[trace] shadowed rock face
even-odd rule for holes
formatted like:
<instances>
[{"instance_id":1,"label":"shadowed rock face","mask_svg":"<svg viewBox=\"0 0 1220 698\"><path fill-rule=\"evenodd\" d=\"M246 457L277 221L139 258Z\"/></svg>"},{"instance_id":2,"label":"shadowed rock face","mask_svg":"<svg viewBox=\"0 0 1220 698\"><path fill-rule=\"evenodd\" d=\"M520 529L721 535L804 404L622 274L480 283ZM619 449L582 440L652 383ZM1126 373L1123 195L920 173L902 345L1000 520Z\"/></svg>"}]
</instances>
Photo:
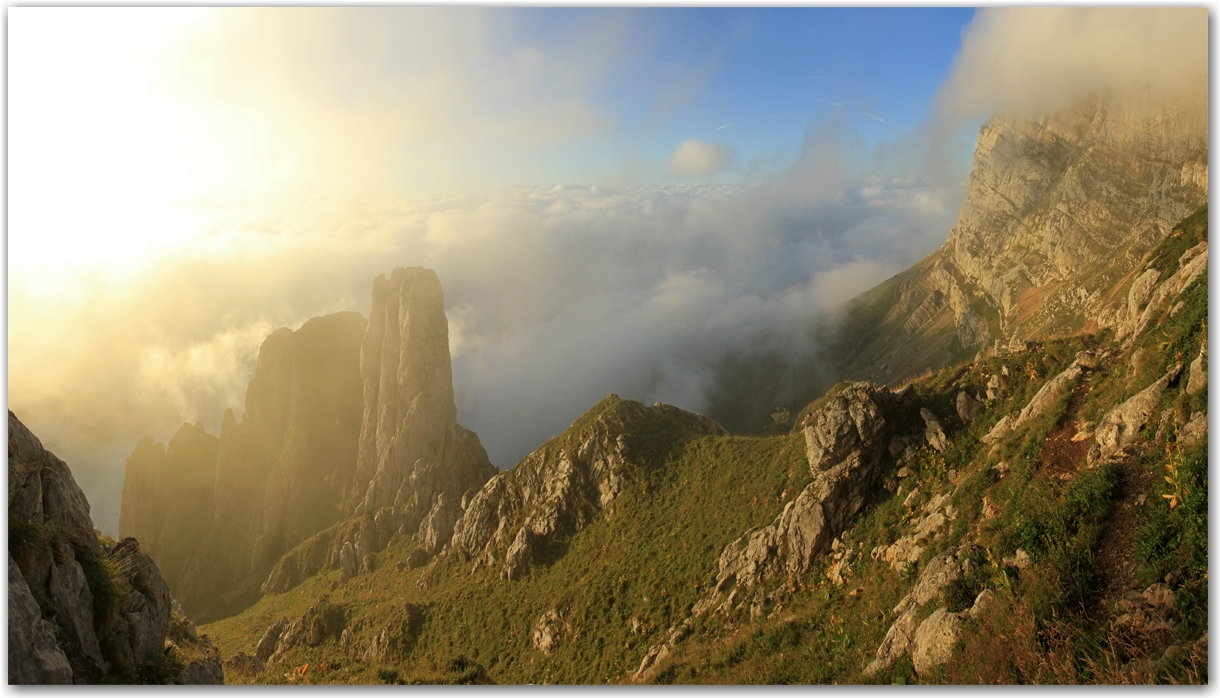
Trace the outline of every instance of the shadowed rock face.
<instances>
[{"instance_id":1,"label":"shadowed rock face","mask_svg":"<svg viewBox=\"0 0 1220 698\"><path fill-rule=\"evenodd\" d=\"M295 332L286 328L273 332L261 346L256 370L247 390L243 419L237 422L231 410L225 412L219 439L203 433L202 425L184 426L165 449L148 437L141 441L127 464L119 534L139 537L165 570L166 578L189 613L206 616L256 592L277 560L299 542L339 521L355 470L362 404L358 354L367 323L359 313L345 312L311 319Z\"/></svg>"},{"instance_id":2,"label":"shadowed rock face","mask_svg":"<svg viewBox=\"0 0 1220 698\"><path fill-rule=\"evenodd\" d=\"M126 676L163 653L171 621L173 598L156 564L135 539L128 538L110 547L102 546L92 525L89 504L67 465L45 449L13 413L9 411L9 644L8 649L9 683L22 684L96 683ZM187 426L186 440L194 439L192 427Z\"/></svg>"}]
</instances>

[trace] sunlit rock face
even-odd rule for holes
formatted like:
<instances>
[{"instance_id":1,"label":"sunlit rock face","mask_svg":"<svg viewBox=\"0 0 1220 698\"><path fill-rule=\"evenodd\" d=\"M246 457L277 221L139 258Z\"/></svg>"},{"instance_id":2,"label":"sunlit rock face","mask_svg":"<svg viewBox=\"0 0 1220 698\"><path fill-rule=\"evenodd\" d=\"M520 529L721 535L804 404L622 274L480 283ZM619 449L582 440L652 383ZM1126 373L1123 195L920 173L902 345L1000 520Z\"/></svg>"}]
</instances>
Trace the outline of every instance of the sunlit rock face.
<instances>
[{"instance_id":1,"label":"sunlit rock face","mask_svg":"<svg viewBox=\"0 0 1220 698\"><path fill-rule=\"evenodd\" d=\"M457 424L443 292L435 271L422 268L395 268L387 279L383 274L375 280L369 325L361 347L361 373L364 389L364 413L356 471L356 488L364 494L350 504L353 515L370 514L386 507L395 507L405 533L414 533L442 495L454 503L474 494L496 472L475 435Z\"/></svg>"},{"instance_id":2,"label":"sunlit rock face","mask_svg":"<svg viewBox=\"0 0 1220 698\"><path fill-rule=\"evenodd\" d=\"M362 405L359 353L367 322L359 313L345 312L311 319L295 332L284 328L272 333L261 346L256 371L247 389L243 419L237 422L231 410L225 412L219 439L202 433L202 426L184 426L165 450L148 438L141 441L127 464L119 534L139 537L164 569L171 587L188 612L203 617L220 613L256 593L275 562L296 544L340 520L355 470ZM210 451L195 444L205 437L211 441Z\"/></svg>"},{"instance_id":3,"label":"sunlit rock face","mask_svg":"<svg viewBox=\"0 0 1220 698\"><path fill-rule=\"evenodd\" d=\"M1121 326L1128 313L1128 275L1173 226L1208 200L1207 109L1203 101L1185 101L1151 107L1125 96L1104 95L1039 119L994 116L980 130L958 223L942 247L900 275L856 299L852 313L875 319L845 332L839 374L854 378L893 383L946 362L971 358L982 349L1020 347L1028 340Z\"/></svg>"}]
</instances>

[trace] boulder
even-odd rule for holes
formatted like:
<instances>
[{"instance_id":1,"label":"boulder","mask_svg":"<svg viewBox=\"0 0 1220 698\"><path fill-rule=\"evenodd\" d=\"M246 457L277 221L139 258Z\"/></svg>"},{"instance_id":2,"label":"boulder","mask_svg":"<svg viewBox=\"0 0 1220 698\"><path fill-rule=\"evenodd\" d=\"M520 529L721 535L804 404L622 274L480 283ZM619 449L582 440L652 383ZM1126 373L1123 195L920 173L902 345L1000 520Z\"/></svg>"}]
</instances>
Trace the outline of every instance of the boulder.
<instances>
[{"instance_id":1,"label":"boulder","mask_svg":"<svg viewBox=\"0 0 1220 698\"><path fill-rule=\"evenodd\" d=\"M1207 387L1207 371L1204 362L1206 358L1206 345L1201 350L1199 355L1191 362L1189 369L1189 376L1186 389L1187 394L1193 395Z\"/></svg>"},{"instance_id":2,"label":"boulder","mask_svg":"<svg viewBox=\"0 0 1220 698\"><path fill-rule=\"evenodd\" d=\"M1001 377L997 374L992 374L989 378L987 383L985 396L987 400L997 400L1001 398L1003 394L1003 387Z\"/></svg>"},{"instance_id":3,"label":"boulder","mask_svg":"<svg viewBox=\"0 0 1220 698\"><path fill-rule=\"evenodd\" d=\"M532 635L532 645L545 655L549 656L559 644L566 629L566 625L556 610L552 609L541 616L536 623Z\"/></svg>"},{"instance_id":4,"label":"boulder","mask_svg":"<svg viewBox=\"0 0 1220 698\"><path fill-rule=\"evenodd\" d=\"M956 410L963 423L971 423L983 407L983 403L974 398L964 391L960 391L956 399Z\"/></svg>"},{"instance_id":5,"label":"boulder","mask_svg":"<svg viewBox=\"0 0 1220 698\"><path fill-rule=\"evenodd\" d=\"M920 408L920 414L925 423L925 438L930 446L939 452L943 452L948 446L948 441L944 429L935 414L926 408Z\"/></svg>"},{"instance_id":6,"label":"boulder","mask_svg":"<svg viewBox=\"0 0 1220 698\"><path fill-rule=\"evenodd\" d=\"M734 587L751 588L780 571L795 576L808 573L817 558L826 552L875 490L883 455L887 454L891 427L884 414L900 409L901 400L886 388L861 383L851 385L808 418L804 430L810 467L815 477L769 526L748 531L725 547L719 558L716 585L695 607L705 610L713 606L720 595L730 592Z\"/></svg>"},{"instance_id":7,"label":"boulder","mask_svg":"<svg viewBox=\"0 0 1220 698\"><path fill-rule=\"evenodd\" d=\"M1065 370L1046 382L1021 411L1013 424L1014 428L1024 425L1044 413L1061 397L1071 389L1071 385L1083 372L1078 360L1072 363Z\"/></svg>"},{"instance_id":8,"label":"boulder","mask_svg":"<svg viewBox=\"0 0 1220 698\"><path fill-rule=\"evenodd\" d=\"M276 646L284 629L288 624L288 618L282 617L266 629L257 644L255 652L255 658L260 661L265 661L274 654Z\"/></svg>"},{"instance_id":9,"label":"boulder","mask_svg":"<svg viewBox=\"0 0 1220 698\"><path fill-rule=\"evenodd\" d=\"M1111 410L1102 418L1094 430L1095 445L1088 454L1089 463L1108 457L1122 448L1136 441L1140 430L1147 421L1169 384L1179 376L1182 371L1182 364L1175 364L1166 374L1142 391Z\"/></svg>"},{"instance_id":10,"label":"boulder","mask_svg":"<svg viewBox=\"0 0 1220 698\"><path fill-rule=\"evenodd\" d=\"M936 610L920 624L914 635L911 654L916 673L921 676L926 676L934 669L946 663L952 656L953 650L961 635L963 623L958 614L949 612L943 607Z\"/></svg>"},{"instance_id":11,"label":"boulder","mask_svg":"<svg viewBox=\"0 0 1220 698\"><path fill-rule=\"evenodd\" d=\"M1200 411L1192 414L1190 420L1183 426L1178 435L1178 442L1184 446L1188 447L1193 445L1207 437L1208 429L1207 413Z\"/></svg>"}]
</instances>

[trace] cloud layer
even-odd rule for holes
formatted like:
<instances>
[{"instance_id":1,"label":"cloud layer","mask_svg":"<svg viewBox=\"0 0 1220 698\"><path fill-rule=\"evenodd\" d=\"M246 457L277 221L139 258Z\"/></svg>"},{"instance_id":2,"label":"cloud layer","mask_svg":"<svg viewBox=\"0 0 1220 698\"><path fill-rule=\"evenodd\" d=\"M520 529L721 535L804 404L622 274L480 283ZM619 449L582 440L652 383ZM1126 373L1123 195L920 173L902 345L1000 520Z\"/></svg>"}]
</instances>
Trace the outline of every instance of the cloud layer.
<instances>
[{"instance_id":1,"label":"cloud layer","mask_svg":"<svg viewBox=\"0 0 1220 698\"><path fill-rule=\"evenodd\" d=\"M162 259L135 280L90 273L49 287L16 273L11 284L10 401L18 415L70 462L97 509L98 522L113 528L125 456L144 433L166 440L181 422L202 420L214 432L225 407L239 412L260 342L275 326L297 327L311 316L342 310L368 311L373 277L396 266L423 265L437 270L445 290L460 421L480 434L495 464L508 468L607 394L704 410L724 357L745 347L795 355L809 349L818 320L858 293L910 264L944 239L954 208L917 181L876 179L807 199L799 179L759 186L519 187L479 196L404 200L387 204L246 211L210 217L190 251Z\"/></svg>"},{"instance_id":2,"label":"cloud layer","mask_svg":"<svg viewBox=\"0 0 1220 698\"><path fill-rule=\"evenodd\" d=\"M1183 94L1206 95L1208 63L1208 20L1206 7L1000 7L980 9L963 37L962 49L940 95L939 105L945 119L984 118L998 112L1020 117L1033 116L1073 105L1083 96L1101 91L1128 91L1133 87L1155 99L1179 99Z\"/></svg>"}]
</instances>

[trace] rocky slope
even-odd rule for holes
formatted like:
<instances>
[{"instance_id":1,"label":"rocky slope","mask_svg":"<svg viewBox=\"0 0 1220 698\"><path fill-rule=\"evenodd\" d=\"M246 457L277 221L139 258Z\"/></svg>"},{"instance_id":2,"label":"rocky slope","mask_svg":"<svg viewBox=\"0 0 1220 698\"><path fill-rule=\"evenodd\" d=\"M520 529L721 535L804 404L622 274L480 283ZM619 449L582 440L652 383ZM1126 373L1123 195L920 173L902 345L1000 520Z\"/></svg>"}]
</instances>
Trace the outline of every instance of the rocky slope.
<instances>
[{"instance_id":1,"label":"rocky slope","mask_svg":"<svg viewBox=\"0 0 1220 698\"><path fill-rule=\"evenodd\" d=\"M1207 682L1207 652L1207 272L1194 261L1207 253L1207 211L1203 208L1172 231L1135 271L1156 273L1138 313L1148 321L1121 338L1113 329L999 352L917 380L900 390L859 382L843 383L804 410L789 435L760 438L729 437L695 414L608 398L523 463L491 480L464 509L447 553L425 535L395 537L358 578L327 570L211 629L229 651L262 652L265 661L235 678L255 682L448 682L1081 683Z\"/></svg>"},{"instance_id":2,"label":"rocky slope","mask_svg":"<svg viewBox=\"0 0 1220 698\"><path fill-rule=\"evenodd\" d=\"M858 298L849 309L841 336L832 353L842 375L890 383L994 347L1122 325L1132 270L1175 224L1207 201L1207 108L1202 102L1183 102L1151 110L1128 107L1111 97L1097 97L1079 107L1036 120L995 117L981 128L958 224L944 246L910 269Z\"/></svg>"},{"instance_id":3,"label":"rocky slope","mask_svg":"<svg viewBox=\"0 0 1220 698\"><path fill-rule=\"evenodd\" d=\"M100 540L91 522L89 504L67 465L50 453L11 411L8 420L9 540L9 642L8 668L10 684L129 683L224 683L218 653L205 636L199 638L190 622L172 610L175 603L157 565L133 537L116 543ZM167 639L172 633L178 636L177 644Z\"/></svg>"},{"instance_id":4,"label":"rocky slope","mask_svg":"<svg viewBox=\"0 0 1220 698\"><path fill-rule=\"evenodd\" d=\"M356 312L345 312L311 319L295 332L286 328L274 332L261 345L257 367L247 390L243 418L240 422L226 409L219 439L205 434L201 425L184 425L165 449L147 437L139 443L128 461L120 517L120 535L144 539L149 552L163 565L168 581L190 614L206 617L254 595L277 560L299 542L338 521L354 475L362 405L359 353L367 322Z\"/></svg>"}]
</instances>

